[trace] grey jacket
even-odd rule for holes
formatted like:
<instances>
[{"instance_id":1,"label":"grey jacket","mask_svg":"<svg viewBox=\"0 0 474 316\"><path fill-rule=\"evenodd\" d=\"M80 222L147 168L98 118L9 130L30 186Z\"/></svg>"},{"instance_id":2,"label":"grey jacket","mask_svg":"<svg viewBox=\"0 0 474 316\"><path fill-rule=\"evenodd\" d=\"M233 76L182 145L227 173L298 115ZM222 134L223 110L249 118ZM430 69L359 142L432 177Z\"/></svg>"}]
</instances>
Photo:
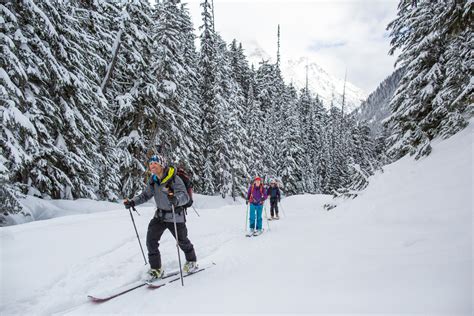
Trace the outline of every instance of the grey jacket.
<instances>
[{"instance_id":1,"label":"grey jacket","mask_svg":"<svg viewBox=\"0 0 474 316\"><path fill-rule=\"evenodd\" d=\"M187 204L189 199L185 186L180 177L175 175L176 170L172 167L165 169L165 170L163 179L159 179L159 183L155 182L152 177L151 177L145 190L139 195L132 199L138 205L146 202L153 197L157 206L157 210L155 217L161 218L164 222L173 222L172 206L168 199L167 183L171 181L170 185L173 190L178 202L176 210L182 209L180 206ZM180 212L176 212L176 222L179 223L185 222L185 217L184 210Z\"/></svg>"}]
</instances>

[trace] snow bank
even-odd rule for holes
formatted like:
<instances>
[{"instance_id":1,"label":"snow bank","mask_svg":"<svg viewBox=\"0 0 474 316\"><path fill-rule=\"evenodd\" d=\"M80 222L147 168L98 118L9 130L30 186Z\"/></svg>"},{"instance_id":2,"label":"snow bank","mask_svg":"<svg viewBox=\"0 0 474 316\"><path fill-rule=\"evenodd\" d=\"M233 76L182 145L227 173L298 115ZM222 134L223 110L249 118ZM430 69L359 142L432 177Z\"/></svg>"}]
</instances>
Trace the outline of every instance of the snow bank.
<instances>
[{"instance_id":1,"label":"snow bank","mask_svg":"<svg viewBox=\"0 0 474 316\"><path fill-rule=\"evenodd\" d=\"M88 199L66 200L47 200L31 196L26 196L26 198L21 200L22 205L24 206L27 212L31 214L31 218L22 218L19 214L15 221L19 223L31 221L52 219L53 218L72 215L94 213L120 209L123 209L123 205L119 203L108 202L104 201L97 201Z\"/></svg>"}]
</instances>

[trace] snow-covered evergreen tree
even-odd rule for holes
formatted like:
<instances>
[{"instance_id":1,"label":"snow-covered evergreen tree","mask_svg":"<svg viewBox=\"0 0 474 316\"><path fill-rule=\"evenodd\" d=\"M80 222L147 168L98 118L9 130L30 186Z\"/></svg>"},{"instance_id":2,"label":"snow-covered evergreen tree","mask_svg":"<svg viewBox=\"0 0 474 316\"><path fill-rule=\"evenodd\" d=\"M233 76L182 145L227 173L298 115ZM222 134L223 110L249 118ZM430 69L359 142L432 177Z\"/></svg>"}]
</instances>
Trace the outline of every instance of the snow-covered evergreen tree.
<instances>
[{"instance_id":1,"label":"snow-covered evergreen tree","mask_svg":"<svg viewBox=\"0 0 474 316\"><path fill-rule=\"evenodd\" d=\"M114 122L117 145L121 150L119 154L121 186L121 196L129 197L134 195L143 188L146 157L146 151L156 145L157 129L159 128L160 114L165 113L166 110L158 94L157 79L152 76L151 66L152 56L152 37L151 32L153 28L152 9L147 0L129 0L124 5L119 21L116 42L113 48L119 50L115 53L116 61L106 93L108 99L115 113Z\"/></svg>"},{"instance_id":2,"label":"snow-covered evergreen tree","mask_svg":"<svg viewBox=\"0 0 474 316\"><path fill-rule=\"evenodd\" d=\"M191 135L192 128L189 124L194 115L191 111L192 105L197 104L196 95L190 92L197 89L195 70L196 56L193 55L194 44L189 48L189 37L192 32L192 27L185 11L177 6L174 1L165 1L157 5L157 14L153 45L155 53L154 60L151 66L153 76L157 81L159 94L164 106L159 108L164 112L160 112L156 124L156 138L166 146L163 150L171 161L184 161L190 156L193 139Z\"/></svg>"},{"instance_id":3,"label":"snow-covered evergreen tree","mask_svg":"<svg viewBox=\"0 0 474 316\"><path fill-rule=\"evenodd\" d=\"M320 193L324 190L322 189L323 177L323 171L325 167L322 158L322 152L324 137L324 130L325 110L322 102L317 95L312 101L312 105L310 109L310 118L311 124L309 132L309 154L311 158L311 166L310 173L312 174L312 178L314 189L314 193Z\"/></svg>"},{"instance_id":4,"label":"snow-covered evergreen tree","mask_svg":"<svg viewBox=\"0 0 474 316\"><path fill-rule=\"evenodd\" d=\"M230 60L232 68L232 74L234 78L240 86L240 89L244 92L245 98L249 98L247 93L250 87L251 79L252 75L248 63L247 59L245 55L244 50L241 43L237 44L237 40L235 38L230 45Z\"/></svg>"},{"instance_id":5,"label":"snow-covered evergreen tree","mask_svg":"<svg viewBox=\"0 0 474 316\"><path fill-rule=\"evenodd\" d=\"M260 176L272 175L276 171L275 150L277 143L277 138L274 130L278 115L281 92L280 91L281 83L275 66L267 61L263 61L257 70L255 78L255 84L254 88L256 93L256 97L261 107L261 112L252 111L256 113L253 115L254 129L259 130L258 134L263 140L257 141L255 138L256 146L255 151L256 155L256 159L263 159L263 169L258 171ZM255 115L259 113L261 116Z\"/></svg>"},{"instance_id":6,"label":"snow-covered evergreen tree","mask_svg":"<svg viewBox=\"0 0 474 316\"><path fill-rule=\"evenodd\" d=\"M203 193L208 194L214 194L217 190L220 181L219 168L218 148L219 136L219 121L218 94L219 84L216 77L217 67L217 43L216 36L213 29L213 22L211 12L211 7L209 1L205 0L201 3L202 11L203 24L200 28L202 32L200 37L201 47L199 61L200 85L201 100L200 104L202 116L201 121L201 127L203 134L203 155L204 163L202 169L202 183Z\"/></svg>"},{"instance_id":7,"label":"snow-covered evergreen tree","mask_svg":"<svg viewBox=\"0 0 474 316\"><path fill-rule=\"evenodd\" d=\"M350 149L347 161L348 169L347 182L344 187L337 190L339 194L343 194L350 197L357 197L357 192L363 190L368 184L368 177L374 173L378 166L375 154L374 143L370 133L370 127L365 123L356 123L354 118L349 118L350 124Z\"/></svg>"},{"instance_id":8,"label":"snow-covered evergreen tree","mask_svg":"<svg viewBox=\"0 0 474 316\"><path fill-rule=\"evenodd\" d=\"M474 5L472 1L464 0L434 1L422 0L418 1L401 0L398 7L398 17L387 27L391 31L392 43L391 54L397 49L402 50L397 60L402 67L406 67L406 71L391 103L393 113L390 117L388 123L393 129L390 152L393 157L397 158L409 153L418 158L431 152L431 140L438 136L448 137L466 126L469 118L472 117L472 94L474 85L472 81L472 46L474 42L472 25Z\"/></svg>"},{"instance_id":9,"label":"snow-covered evergreen tree","mask_svg":"<svg viewBox=\"0 0 474 316\"><path fill-rule=\"evenodd\" d=\"M98 178L95 163L99 158L98 151L98 134L105 131L101 116L102 111L106 105L97 93L98 86L89 77L89 70L84 66L90 59L91 54L83 44L87 38L87 34L71 15L69 4L58 1L44 1L38 2L27 0L19 2L9 2L6 7L13 24L8 27L15 30L13 41L9 41L9 46L19 60L15 72L10 70L9 81L20 83L15 94L26 101L17 109L16 114L26 114L31 124L24 120L22 129L30 127L29 135L34 135L32 125L36 129L35 144L31 142L30 155L22 163L21 171L12 177L12 181L23 183L24 187L53 198L96 197ZM17 121L22 116L16 115ZM11 121L8 114L7 120Z\"/></svg>"},{"instance_id":10,"label":"snow-covered evergreen tree","mask_svg":"<svg viewBox=\"0 0 474 316\"><path fill-rule=\"evenodd\" d=\"M346 158L347 152L345 146L346 140L344 139L344 135L341 130L343 119L341 110L333 105L332 105L330 109L328 120L327 120L325 140L329 156L326 167L326 180L324 184L324 193L332 193L339 188L344 187L347 183L347 179L348 175L347 170L348 165Z\"/></svg>"},{"instance_id":11,"label":"snow-covered evergreen tree","mask_svg":"<svg viewBox=\"0 0 474 316\"><path fill-rule=\"evenodd\" d=\"M283 158L278 165L278 175L282 180L285 193L291 195L303 192L304 188L303 170L302 167L305 162L304 152L305 152L301 142L302 139L297 101L297 94L295 89L293 86L289 86L285 92L283 101L286 109L286 113L284 123L286 128L282 130L283 140L279 147Z\"/></svg>"},{"instance_id":12,"label":"snow-covered evergreen tree","mask_svg":"<svg viewBox=\"0 0 474 316\"><path fill-rule=\"evenodd\" d=\"M245 109L243 119L243 126L247 132L246 137L243 142L244 148L247 153L248 169L249 179L246 180L250 181L255 176L262 174L264 168L261 149L265 142L262 125L260 122L263 116L263 114L259 101L255 98L254 87L253 89L254 84L250 83L247 100L245 105Z\"/></svg>"},{"instance_id":13,"label":"snow-covered evergreen tree","mask_svg":"<svg viewBox=\"0 0 474 316\"><path fill-rule=\"evenodd\" d=\"M303 188L304 192L313 193L315 192L315 186L314 188L315 179L313 171L314 167L312 164L312 158L314 154L313 145L310 140L311 133L313 132L313 123L312 108L313 106L309 90L307 89L302 89L298 103L298 111L300 119L301 140L302 148L304 149L304 153L305 161L301 167L303 171Z\"/></svg>"},{"instance_id":14,"label":"snow-covered evergreen tree","mask_svg":"<svg viewBox=\"0 0 474 316\"><path fill-rule=\"evenodd\" d=\"M188 145L190 151L187 156L181 158L187 167L191 169L195 177L195 190L201 191L201 183L200 178L202 174L201 169L203 165L203 156L202 152L203 144L203 134L200 128L202 114L199 106L200 102L199 79L198 60L199 56L196 50L195 41L194 29L189 12L186 5L182 4L180 10L180 31L183 35L183 41L181 44L181 50L184 61L185 75L181 80L184 90L185 95L182 100L181 109L186 119L187 125L184 129L184 133L190 137Z\"/></svg>"}]
</instances>

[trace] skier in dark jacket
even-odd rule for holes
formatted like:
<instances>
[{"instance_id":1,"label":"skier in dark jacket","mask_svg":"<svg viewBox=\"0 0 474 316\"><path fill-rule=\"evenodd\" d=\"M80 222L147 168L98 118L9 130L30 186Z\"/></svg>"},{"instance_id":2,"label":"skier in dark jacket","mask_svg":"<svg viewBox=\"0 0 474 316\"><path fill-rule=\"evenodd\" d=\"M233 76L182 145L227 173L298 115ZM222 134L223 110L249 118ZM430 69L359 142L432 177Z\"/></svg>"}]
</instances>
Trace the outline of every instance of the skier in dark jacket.
<instances>
[{"instance_id":1,"label":"skier in dark jacket","mask_svg":"<svg viewBox=\"0 0 474 316\"><path fill-rule=\"evenodd\" d=\"M278 203L280 202L281 198L280 190L279 189L276 181L272 180L267 190L267 194L270 198L270 212L272 221L274 219L278 220L279 219L278 210Z\"/></svg>"},{"instance_id":2,"label":"skier in dark jacket","mask_svg":"<svg viewBox=\"0 0 474 316\"><path fill-rule=\"evenodd\" d=\"M149 167L152 174L149 180L146 188L141 194L130 200L126 199L123 203L127 209L143 203L154 197L157 208L154 216L149 223L147 234L147 242L148 256L151 269L149 270L150 280L161 278L164 274L162 267L159 246L160 239L164 231L168 229L176 239L174 227L174 220L172 210L172 204L175 208L178 245L185 254L186 260L183 270L187 273L197 270L196 256L193 245L188 238L187 228L185 222L185 214L183 206L187 204L189 199L185 186L180 177L175 175L175 169L172 167L167 167L165 158L160 154L151 156L149 160Z\"/></svg>"}]
</instances>

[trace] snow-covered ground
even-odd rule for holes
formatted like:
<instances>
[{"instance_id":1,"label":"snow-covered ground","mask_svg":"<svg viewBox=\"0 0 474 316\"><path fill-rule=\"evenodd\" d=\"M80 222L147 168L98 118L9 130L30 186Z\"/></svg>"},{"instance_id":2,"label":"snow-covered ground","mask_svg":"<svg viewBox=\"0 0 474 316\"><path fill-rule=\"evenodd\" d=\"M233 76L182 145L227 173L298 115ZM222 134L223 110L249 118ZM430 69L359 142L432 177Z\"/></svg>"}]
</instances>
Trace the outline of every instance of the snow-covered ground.
<instances>
[{"instance_id":1,"label":"snow-covered ground","mask_svg":"<svg viewBox=\"0 0 474 316\"><path fill-rule=\"evenodd\" d=\"M118 204L92 201L54 202L56 206L73 210L76 214L0 228L1 270L0 315L69 314L74 315L111 314L217 313L346 313L471 315L473 298L472 273L472 135L472 125L448 140L435 144L432 155L419 161L406 157L385 168L385 172L374 176L369 186L357 199L340 202L338 207L328 212L321 207L332 199L328 196L308 195L285 198L282 202L284 212L280 221L269 222L270 230L258 237L246 238L244 234L246 206L241 201L235 202L214 197L197 196L196 205L200 218L190 209L188 216L189 237L194 244L201 264L216 262L216 267L186 279L184 288L177 282L157 290L139 289L100 305L90 303L86 296L138 280L146 269L128 211ZM177 266L177 255L174 241L169 233L165 233L160 247L165 268L172 271ZM153 213L153 204L136 207L142 215L135 218L143 246L148 222Z\"/></svg>"}]
</instances>

